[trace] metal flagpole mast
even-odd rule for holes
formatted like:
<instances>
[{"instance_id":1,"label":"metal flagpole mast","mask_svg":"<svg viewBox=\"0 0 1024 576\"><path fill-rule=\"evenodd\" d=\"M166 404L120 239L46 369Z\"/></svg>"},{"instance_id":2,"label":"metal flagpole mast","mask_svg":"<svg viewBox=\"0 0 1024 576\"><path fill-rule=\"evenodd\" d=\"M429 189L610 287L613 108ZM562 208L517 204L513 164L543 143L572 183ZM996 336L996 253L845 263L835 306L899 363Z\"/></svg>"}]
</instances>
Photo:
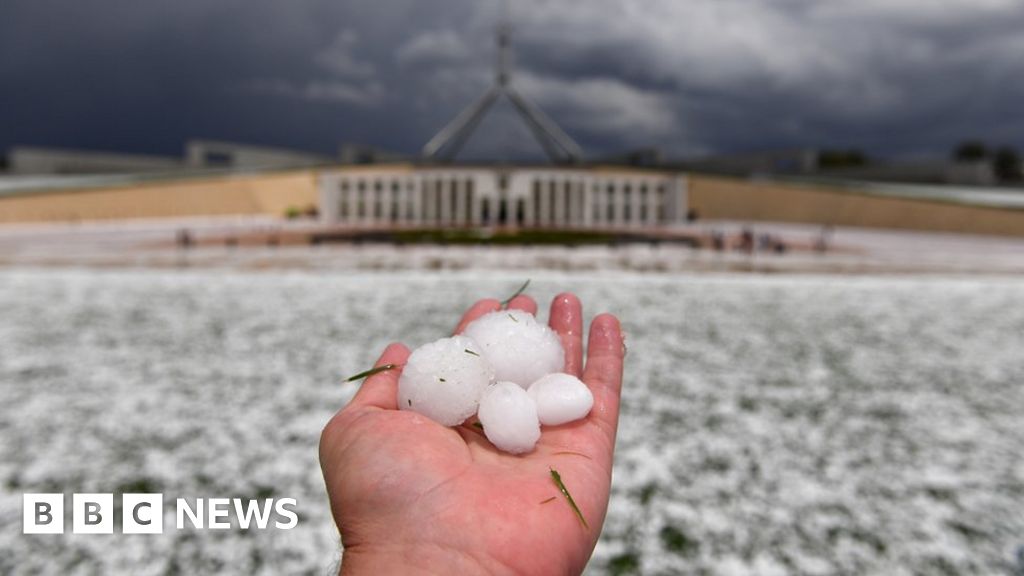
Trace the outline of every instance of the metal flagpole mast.
<instances>
[{"instance_id":1,"label":"metal flagpole mast","mask_svg":"<svg viewBox=\"0 0 1024 576\"><path fill-rule=\"evenodd\" d=\"M554 163L574 163L582 161L583 153L579 145L550 118L511 86L512 59L511 46L511 23L508 0L503 0L501 20L496 30L497 60L495 83L483 96L462 111L426 143L422 150L422 157L436 161L449 161L456 155L475 130L483 117L499 97L504 96L510 100L548 156Z\"/></svg>"}]
</instances>

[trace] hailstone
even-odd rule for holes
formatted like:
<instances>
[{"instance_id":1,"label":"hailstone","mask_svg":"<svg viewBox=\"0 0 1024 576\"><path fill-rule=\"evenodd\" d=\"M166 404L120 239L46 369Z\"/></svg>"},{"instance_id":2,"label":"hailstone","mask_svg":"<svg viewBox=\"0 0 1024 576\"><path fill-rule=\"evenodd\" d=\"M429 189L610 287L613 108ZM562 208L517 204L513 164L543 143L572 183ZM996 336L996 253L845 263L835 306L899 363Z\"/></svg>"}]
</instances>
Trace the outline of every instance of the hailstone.
<instances>
[{"instance_id":1,"label":"hailstone","mask_svg":"<svg viewBox=\"0 0 1024 576\"><path fill-rule=\"evenodd\" d=\"M564 352L558 335L547 326L537 321L533 315L519 310L503 310L484 315L469 324L463 334L479 344L487 361L494 367L496 379L513 382L525 389L541 376L564 370Z\"/></svg>"},{"instance_id":2,"label":"hailstone","mask_svg":"<svg viewBox=\"0 0 1024 576\"><path fill-rule=\"evenodd\" d=\"M497 448L508 453L519 454L532 451L541 435L540 424L534 403L525 390L514 382L500 381L486 390L480 403L478 416L488 440Z\"/></svg>"},{"instance_id":3,"label":"hailstone","mask_svg":"<svg viewBox=\"0 0 1024 576\"><path fill-rule=\"evenodd\" d=\"M587 385L574 376L563 373L553 373L542 377L528 387L528 394L534 401L541 424L548 426L554 426L574 421L583 418L588 415L593 405L593 396Z\"/></svg>"},{"instance_id":4,"label":"hailstone","mask_svg":"<svg viewBox=\"0 0 1024 576\"><path fill-rule=\"evenodd\" d=\"M398 391L398 405L400 409L415 411L445 426L457 426L476 412L483 392L495 380L494 371L483 357L481 348L469 338L462 336L449 337L418 347L409 357L399 378Z\"/></svg>"}]
</instances>

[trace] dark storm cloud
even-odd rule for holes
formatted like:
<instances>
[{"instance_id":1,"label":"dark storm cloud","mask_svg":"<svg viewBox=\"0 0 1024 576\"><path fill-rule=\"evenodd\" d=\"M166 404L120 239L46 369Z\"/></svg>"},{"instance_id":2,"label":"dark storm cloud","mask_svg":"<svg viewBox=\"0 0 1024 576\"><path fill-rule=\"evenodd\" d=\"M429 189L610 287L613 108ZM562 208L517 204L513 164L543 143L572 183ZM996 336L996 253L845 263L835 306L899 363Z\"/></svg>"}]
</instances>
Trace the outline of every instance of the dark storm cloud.
<instances>
[{"instance_id":1,"label":"dark storm cloud","mask_svg":"<svg viewBox=\"0 0 1024 576\"><path fill-rule=\"evenodd\" d=\"M520 0L513 3L518 85L595 155L650 144L678 154L812 145L860 146L882 154L944 153L958 140L976 135L996 143L1024 144L1024 119L1018 110L1024 90L1024 6L1018 0L690 0ZM177 153L185 138L202 137L296 147L332 153L341 141L355 141L412 153L457 111L485 89L494 71L493 29L499 13L496 3L467 0L414 1L324 0L180 0L175 2L6 0L0 7L0 147L29 144ZM478 155L522 155L536 149L509 109L502 106L471 144Z\"/></svg>"}]
</instances>

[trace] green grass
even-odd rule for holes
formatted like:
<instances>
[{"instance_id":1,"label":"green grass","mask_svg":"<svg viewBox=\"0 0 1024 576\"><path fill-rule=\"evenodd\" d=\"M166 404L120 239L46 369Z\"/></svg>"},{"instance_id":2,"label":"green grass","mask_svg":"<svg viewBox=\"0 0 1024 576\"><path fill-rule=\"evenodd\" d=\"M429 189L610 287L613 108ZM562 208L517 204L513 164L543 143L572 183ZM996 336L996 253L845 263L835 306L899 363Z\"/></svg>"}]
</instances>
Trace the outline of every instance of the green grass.
<instances>
[{"instance_id":1,"label":"green grass","mask_svg":"<svg viewBox=\"0 0 1024 576\"><path fill-rule=\"evenodd\" d=\"M639 557L636 553L629 551L618 555L612 558L607 565L608 573L614 576L621 576L640 573L641 566Z\"/></svg>"},{"instance_id":2,"label":"green grass","mask_svg":"<svg viewBox=\"0 0 1024 576\"><path fill-rule=\"evenodd\" d=\"M666 525L661 530L659 535L663 548L668 551L681 556L688 557L695 555L699 549L699 543L693 539L684 532L674 526Z\"/></svg>"}]
</instances>

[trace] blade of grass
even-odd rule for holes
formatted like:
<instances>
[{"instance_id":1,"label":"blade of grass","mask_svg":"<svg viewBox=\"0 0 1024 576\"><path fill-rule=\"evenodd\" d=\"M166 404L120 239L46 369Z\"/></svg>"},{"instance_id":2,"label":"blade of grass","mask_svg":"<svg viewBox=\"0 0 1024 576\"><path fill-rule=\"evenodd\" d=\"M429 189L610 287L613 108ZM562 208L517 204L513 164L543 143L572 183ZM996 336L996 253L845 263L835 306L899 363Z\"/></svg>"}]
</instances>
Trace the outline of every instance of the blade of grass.
<instances>
[{"instance_id":1,"label":"blade of grass","mask_svg":"<svg viewBox=\"0 0 1024 576\"><path fill-rule=\"evenodd\" d=\"M586 459L591 460L592 459L588 456L579 452L571 451L559 451L552 454L555 455L572 455L582 457Z\"/></svg>"},{"instance_id":2,"label":"blade of grass","mask_svg":"<svg viewBox=\"0 0 1024 576\"><path fill-rule=\"evenodd\" d=\"M390 370L399 366L396 364L386 364L357 374L343 380L343 382L351 382L372 376L378 373Z\"/></svg>"},{"instance_id":3,"label":"blade of grass","mask_svg":"<svg viewBox=\"0 0 1024 576\"><path fill-rule=\"evenodd\" d=\"M574 500L564 484L559 473L554 468L549 468L552 480L566 499L572 509L584 527L589 528L588 524Z\"/></svg>"},{"instance_id":4,"label":"blade of grass","mask_svg":"<svg viewBox=\"0 0 1024 576\"><path fill-rule=\"evenodd\" d=\"M502 308L506 308L513 299L523 293L529 285L531 281L530 279L527 279L521 287L509 297L501 302Z\"/></svg>"}]
</instances>

